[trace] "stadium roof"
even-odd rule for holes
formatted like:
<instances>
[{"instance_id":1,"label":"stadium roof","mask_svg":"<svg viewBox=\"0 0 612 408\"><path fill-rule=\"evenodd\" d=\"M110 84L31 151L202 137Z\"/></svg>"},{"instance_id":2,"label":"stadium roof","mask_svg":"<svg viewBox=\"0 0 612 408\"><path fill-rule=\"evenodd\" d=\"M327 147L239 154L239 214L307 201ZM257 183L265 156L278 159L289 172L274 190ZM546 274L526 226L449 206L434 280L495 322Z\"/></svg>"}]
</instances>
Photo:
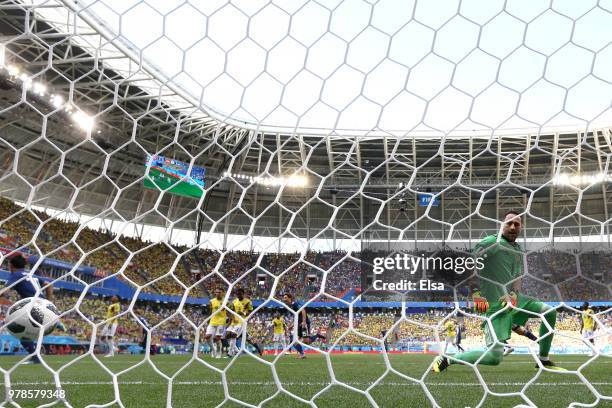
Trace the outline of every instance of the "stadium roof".
<instances>
[{"instance_id":1,"label":"stadium roof","mask_svg":"<svg viewBox=\"0 0 612 408\"><path fill-rule=\"evenodd\" d=\"M210 230L216 221L215 231L243 235L249 233L271 236L291 234L301 237L354 235L369 221L382 200L388 200L381 217L402 229L426 213L437 222L426 218L418 224L419 234L434 230L442 233L447 225L475 213L475 206L483 198L479 213L494 219L503 209L525 207L532 195L534 215L551 214L561 224L596 228L609 217L611 182L598 183L581 193L575 187L553 185L554 174L594 174L610 171L611 136L608 127L588 132L563 132L445 138L445 143L425 137L351 136L340 134L327 138L307 134L258 131L220 122L196 108L182 90L166 82L162 73L146 67L146 63L121 49L121 44L104 40L99 27L95 28L79 19L66 18L64 4L49 2L42 8L0 6L0 28L4 39L6 63L14 64L34 80L44 82L51 92L62 95L80 110L96 117L91 135L69 120L68 115L30 92L23 93L21 83L1 78L0 97L7 109L0 114L4 141L0 153L6 176L1 180L0 193L13 199L58 209L71 207L74 212L165 226L174 221L177 227L195 231L198 211L207 212L203 230ZM207 168L208 200L199 200L142 189L145 153L160 153ZM296 189L252 185L236 178L223 177L224 173L273 176L293 174L297 171L310 179L307 187ZM444 190L446 205L439 209L418 206L418 191L436 193ZM483 218L479 230L490 229L495 224ZM570 215L577 209L597 222ZM339 209L333 226L328 225L333 208ZM412 181L412 188L399 191L398 186ZM543 224L534 219L531 224L537 230ZM31 34L23 35L27 20ZM21 149L17 164L14 149ZM294 213L291 230L285 230Z\"/></svg>"},{"instance_id":2,"label":"stadium roof","mask_svg":"<svg viewBox=\"0 0 612 408\"><path fill-rule=\"evenodd\" d=\"M551 8L541 2L464 2L448 1L434 4L383 0L371 5L363 1L327 2L208 2L190 3L177 0L158 2L111 0L105 1L61 2L78 13L77 24L99 35L72 36L71 40L129 79L141 77L140 87L161 98L170 106L188 110L189 115L205 115L235 126L267 132L352 136L416 136L516 134L587 131L612 124L611 97L612 13L592 2L555 2ZM68 13L65 8L45 7L36 11L60 32L76 28L65 24Z\"/></svg>"}]
</instances>

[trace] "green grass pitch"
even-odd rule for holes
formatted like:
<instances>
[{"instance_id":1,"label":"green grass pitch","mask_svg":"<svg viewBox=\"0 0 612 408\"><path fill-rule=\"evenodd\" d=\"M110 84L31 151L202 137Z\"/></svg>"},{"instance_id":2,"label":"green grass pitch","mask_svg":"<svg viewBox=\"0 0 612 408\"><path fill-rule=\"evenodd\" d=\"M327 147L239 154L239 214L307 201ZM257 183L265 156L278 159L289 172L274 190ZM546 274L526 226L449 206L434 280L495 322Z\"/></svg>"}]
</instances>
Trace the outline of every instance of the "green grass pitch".
<instances>
[{"instance_id":1,"label":"green grass pitch","mask_svg":"<svg viewBox=\"0 0 612 408\"><path fill-rule=\"evenodd\" d=\"M424 380L429 391L441 407L475 407L483 398L486 393L472 367L454 365L440 375L427 372L433 357L426 355L389 355L390 367L398 373L390 371L385 375L387 365L382 355L333 355L328 359L318 354L301 361L290 355L280 357L272 369L273 356L265 357L267 364L245 354L231 362L227 359L214 360L206 356L202 360L220 370L230 365L224 374L228 390L224 390L222 373L195 360L190 363L190 356L154 356L150 358L155 368L141 356L118 356L108 359L100 357L101 367L90 355L79 359L63 356L49 356L44 360L54 370L60 369L59 378L66 393L66 400L74 407L108 404L116 400L111 372L117 374L117 383L121 401L125 407L213 407L223 403L225 392L230 398L222 407L240 406L234 399L253 405L262 403L264 407L304 407L309 405L291 397L288 393L313 401L318 407L353 408L372 406L371 401L381 407L427 407L432 406L421 385L401 375ZM595 401L593 394L576 374L543 372L538 376L531 356L508 356L499 367L479 367L482 378L487 384L491 393L506 394L524 392L538 407L565 407L574 401L589 404ZM55 379L44 366L23 366L17 366L10 376L14 389L54 389ZM580 371L595 389L604 396L612 396L612 360L607 356L600 356ZM524 402L517 396L497 396L488 394L483 406L496 408L511 407ZM554 361L566 368L577 370L589 359L585 356L555 356ZM18 406L31 407L52 403L52 399L17 399ZM368 389L370 397L341 385L331 385L330 368L332 366L336 381L363 391ZM6 371L18 361L18 357L0 357L0 366ZM171 395L168 394L168 382L162 375L174 376ZM612 400L599 402L598 407L612 407ZM279 392L275 379L283 385L285 392ZM66 406L60 402L52 406ZM524 387L532 379L531 386Z\"/></svg>"}]
</instances>

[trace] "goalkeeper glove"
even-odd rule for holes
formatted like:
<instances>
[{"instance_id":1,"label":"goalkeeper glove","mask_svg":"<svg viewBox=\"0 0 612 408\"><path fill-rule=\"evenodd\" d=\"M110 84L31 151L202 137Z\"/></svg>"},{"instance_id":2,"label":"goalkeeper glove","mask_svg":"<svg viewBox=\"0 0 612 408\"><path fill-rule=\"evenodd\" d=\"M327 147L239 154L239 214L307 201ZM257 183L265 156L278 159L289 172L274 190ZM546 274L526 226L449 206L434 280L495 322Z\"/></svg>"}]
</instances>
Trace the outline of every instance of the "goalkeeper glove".
<instances>
[{"instance_id":1,"label":"goalkeeper glove","mask_svg":"<svg viewBox=\"0 0 612 408\"><path fill-rule=\"evenodd\" d=\"M487 299L481 296L479 291L475 292L474 293L472 299L474 303L474 310L479 313L485 313L489 310L489 305Z\"/></svg>"},{"instance_id":2,"label":"goalkeeper glove","mask_svg":"<svg viewBox=\"0 0 612 408\"><path fill-rule=\"evenodd\" d=\"M507 295L505 295L500 298L500 300L502 308L506 306L509 301L513 307L516 307L517 303L517 295L515 292L511 292Z\"/></svg>"}]
</instances>

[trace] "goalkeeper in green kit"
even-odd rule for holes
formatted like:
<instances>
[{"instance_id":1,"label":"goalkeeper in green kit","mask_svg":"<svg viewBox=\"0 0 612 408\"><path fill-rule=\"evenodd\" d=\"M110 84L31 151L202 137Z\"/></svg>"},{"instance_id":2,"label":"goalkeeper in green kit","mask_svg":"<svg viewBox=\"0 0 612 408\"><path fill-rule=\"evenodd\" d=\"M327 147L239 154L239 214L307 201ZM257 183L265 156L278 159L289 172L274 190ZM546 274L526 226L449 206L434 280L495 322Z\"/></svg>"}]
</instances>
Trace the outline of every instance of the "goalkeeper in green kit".
<instances>
[{"instance_id":1,"label":"goalkeeper in green kit","mask_svg":"<svg viewBox=\"0 0 612 408\"><path fill-rule=\"evenodd\" d=\"M513 327L523 327L529 318L536 318L536 313L542 316L554 331L557 312L546 304L536 299L520 294L523 259L522 249L516 240L521 230L521 218L517 212L511 211L504 216L502 234L498 242L497 235L492 235L485 238L475 246L474 257L481 257L484 266L478 272L483 299L476 300L479 308L491 322L482 322L488 351L471 351L454 355L452 359L439 355L433 363L432 370L437 373L447 369L449 365L464 363L490 365L500 365L504 355L504 342L510 339ZM547 369L565 371L553 363L548 357L553 338L553 334L542 321L539 332L539 363L536 368L541 365ZM510 308L509 303L516 308Z\"/></svg>"}]
</instances>

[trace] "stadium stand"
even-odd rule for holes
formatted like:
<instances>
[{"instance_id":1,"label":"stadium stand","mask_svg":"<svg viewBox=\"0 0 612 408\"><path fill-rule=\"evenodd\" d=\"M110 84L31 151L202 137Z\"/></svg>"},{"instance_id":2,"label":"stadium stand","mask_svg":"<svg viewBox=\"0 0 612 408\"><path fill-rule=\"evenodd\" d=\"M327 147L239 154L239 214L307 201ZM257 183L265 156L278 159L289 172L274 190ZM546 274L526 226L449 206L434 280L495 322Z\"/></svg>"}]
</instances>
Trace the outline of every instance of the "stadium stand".
<instances>
[{"instance_id":1,"label":"stadium stand","mask_svg":"<svg viewBox=\"0 0 612 408\"><path fill-rule=\"evenodd\" d=\"M78 278L90 283L99 278L113 274L124 281L131 281L145 286L143 292L164 295L181 295L184 290L181 284L189 287L198 282L189 294L193 297L205 297L217 286L227 286L224 280L238 282L256 298L268 298L274 275L280 277L277 293L292 292L300 298L311 298L320 292L322 283L327 294L341 298L360 288L360 274L359 253L348 254L342 251L317 253L309 251L300 262L300 254L266 254L257 266L258 253L243 251L227 251L219 265L219 252L208 249L195 249L188 251L186 247L142 241L136 238L111 236L108 232L79 227L78 223L52 218L40 211L28 211L7 199L0 198L0 217L7 220L0 225L0 240L6 251L17 250L32 254L42 253L47 258L76 264L84 256L81 264L96 269L94 274L79 273ZM527 256L528 275L524 280L524 290L545 300L576 299L607 300L606 286L589 283L605 283L612 268L612 255L605 251L589 251L580 255L553 249L546 249L531 253ZM54 278L63 276L70 281L66 271L42 265L42 274ZM30 242L34 235L37 218L46 222L33 246ZM176 278L169 276L176 258L181 257L174 270ZM66 244L75 236L78 247ZM136 254L127 262L127 250ZM561 294L555 291L553 284L558 284ZM576 277L579 262L582 275ZM324 271L329 271L323 283ZM445 300L454 300L450 294Z\"/></svg>"},{"instance_id":2,"label":"stadium stand","mask_svg":"<svg viewBox=\"0 0 612 408\"><path fill-rule=\"evenodd\" d=\"M400 313L399 309L359 309L354 315L352 328L349 327L348 315L341 309L318 309L310 311L313 331L325 333L332 319L338 324L332 335L330 343L338 347L351 346L381 346L375 339L383 339L383 333L389 330L399 319ZM177 313L176 304L168 304L144 301L137 302L133 310L136 316L144 317L151 327L164 321L152 333L152 342L160 347L171 344L172 340L183 339L188 343L193 341L196 327L201 326L208 316L207 309L197 305L186 305L182 311L182 316ZM388 340L395 349L410 343L433 343L437 341L435 328L453 309L439 308L409 314L400 322L396 331L397 341ZM98 325L105 319L103 314L108 303L103 297L88 296L80 303L79 310L82 316L75 311L68 312L62 319L67 328L66 334L82 341L88 340L92 333L92 323ZM555 337L555 345L560 347L579 346L583 344L580 339L580 315L570 309L558 313L557 332L562 335ZM266 345L272 344L271 321L275 312L269 308L249 318L248 325L249 334L256 342ZM127 345L141 342L143 332L142 327L131 314L127 313L121 317L117 333L119 342ZM466 346L477 346L483 343L481 325L482 319L464 316L459 319L465 330L464 341ZM58 290L54 301L59 310L63 312L70 311L77 302L78 296L75 291ZM511 343L518 346L529 346L529 340L519 336L513 336ZM603 313L601 317L603 326L612 323L612 316ZM530 321L529 326L532 331L537 332L538 321ZM9 303L0 305L0 313L4 316L8 308ZM126 299L122 303L122 310L126 310L130 303ZM595 312L602 312L604 308L595 308ZM10 302L16 301L14 297L7 297Z\"/></svg>"}]
</instances>

